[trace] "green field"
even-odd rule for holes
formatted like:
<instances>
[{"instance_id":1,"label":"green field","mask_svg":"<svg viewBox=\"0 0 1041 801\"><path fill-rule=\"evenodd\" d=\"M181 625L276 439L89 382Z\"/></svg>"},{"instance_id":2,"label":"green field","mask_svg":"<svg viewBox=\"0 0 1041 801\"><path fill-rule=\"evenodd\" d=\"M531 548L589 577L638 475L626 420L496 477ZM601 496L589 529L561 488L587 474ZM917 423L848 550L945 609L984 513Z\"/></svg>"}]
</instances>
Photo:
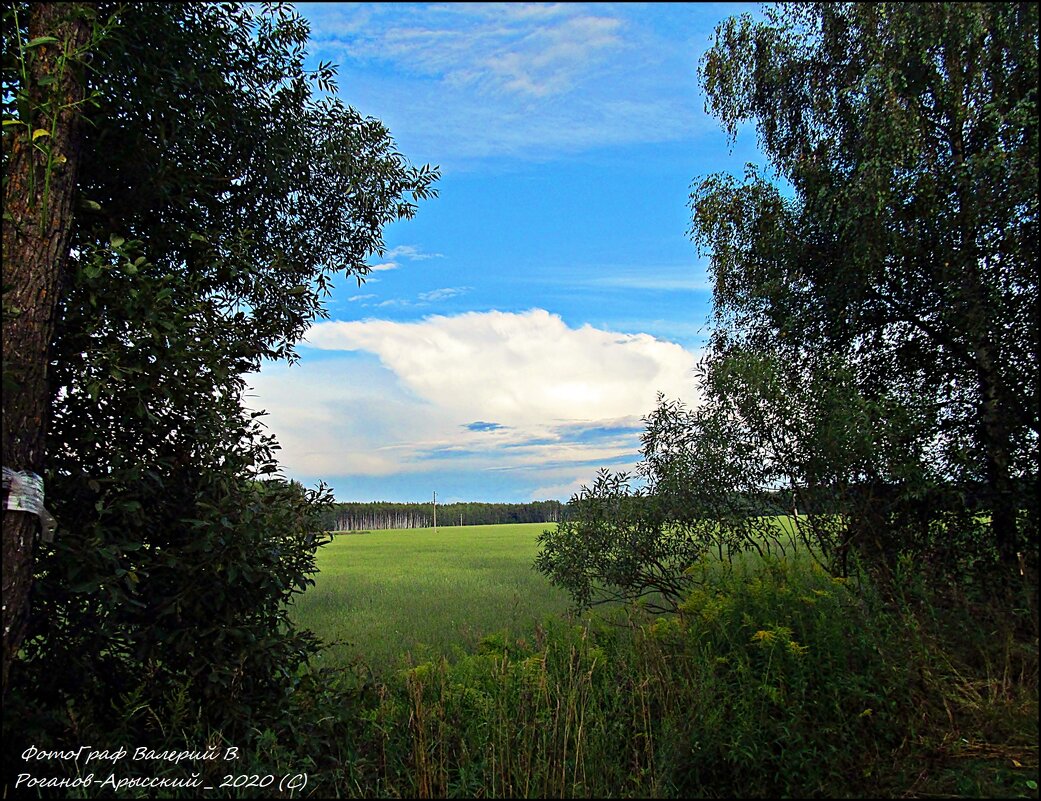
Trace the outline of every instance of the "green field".
<instances>
[{"instance_id":1,"label":"green field","mask_svg":"<svg viewBox=\"0 0 1041 801\"><path fill-rule=\"evenodd\" d=\"M378 674L397 667L406 653L417 659L443 654L452 660L460 648L472 649L483 636L505 630L515 637L529 637L537 621L568 610L569 596L532 569L538 533L554 524L536 523L489 526L470 526L429 529L387 530L337 536L319 551L317 584L297 599L292 614L298 624L315 632L329 646L315 662L319 667L343 666L361 659Z\"/></svg>"}]
</instances>

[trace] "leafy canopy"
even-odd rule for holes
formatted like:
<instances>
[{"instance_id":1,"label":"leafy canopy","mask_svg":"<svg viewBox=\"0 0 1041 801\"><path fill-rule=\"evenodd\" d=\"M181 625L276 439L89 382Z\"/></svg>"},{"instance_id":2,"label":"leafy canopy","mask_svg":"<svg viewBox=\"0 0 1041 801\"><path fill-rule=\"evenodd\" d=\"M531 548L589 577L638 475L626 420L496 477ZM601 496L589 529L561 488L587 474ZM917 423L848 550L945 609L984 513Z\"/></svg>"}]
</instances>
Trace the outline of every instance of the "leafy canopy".
<instances>
[{"instance_id":1,"label":"leafy canopy","mask_svg":"<svg viewBox=\"0 0 1041 801\"><path fill-rule=\"evenodd\" d=\"M47 498L59 523L58 541L40 554L30 630L18 674L18 704L65 718L146 730L168 710L199 717L232 733L277 707L315 646L310 634L292 629L286 603L312 582L326 490L309 491L277 479L276 442L264 432L257 413L248 413L245 377L266 359L295 359L294 345L324 309L323 300L335 275L365 278L367 256L383 249L382 230L388 222L412 217L419 201L436 195L437 168L413 166L397 151L385 125L318 91L335 90L333 66L304 70L308 24L283 4L100 3L96 15L110 29L91 52L86 77L94 103L88 115L69 272L63 293L51 367L54 418L50 433ZM5 118L13 94L6 90L18 30L4 25ZM125 718L120 698L157 713Z\"/></svg>"},{"instance_id":2,"label":"leafy canopy","mask_svg":"<svg viewBox=\"0 0 1041 801\"><path fill-rule=\"evenodd\" d=\"M694 412L664 401L649 419L642 468L645 490L663 512L655 522L662 543L675 540L675 520L715 519L720 528L690 528L690 539L668 547L681 564L733 532L743 548L776 538L775 524L746 510L790 515L796 538L841 572L855 551L879 566L908 550L943 571L978 560L1002 562L1006 576L1019 571L1018 553L1037 560L1029 534L1037 526L1039 344L1037 75L1038 11L1032 4L807 4L771 7L759 21L746 14L722 22L700 68L708 106L732 138L743 124L753 122L774 177L749 166L744 176L710 175L696 182L691 195L693 240L712 259L713 329L701 379L702 403ZM566 537L572 565L593 566L605 539L620 544L630 535L628 524L593 526L599 511L617 502L617 482L602 481L572 501L572 522L545 540L542 569L559 580L575 570L553 555ZM590 568L603 587L638 589L651 562L637 557L635 568L621 573Z\"/></svg>"},{"instance_id":3,"label":"leafy canopy","mask_svg":"<svg viewBox=\"0 0 1041 801\"><path fill-rule=\"evenodd\" d=\"M793 191L789 197L752 171L741 184L716 175L701 182L692 194L693 236L713 257L716 359L746 350L768 355L812 383L822 352L844 361L852 381L845 407L872 408L864 454L870 459L854 480L909 503L964 507L991 515L989 538L1008 564L1024 544L1024 485L1037 474L1038 414L1038 274L1037 9L1025 4L799 4L770 10L762 23L744 16L724 22L701 65L709 106L733 137L740 123L754 120L764 152ZM803 461L835 444L835 436L809 437ZM847 457L832 447L831 466ZM758 425L760 440L778 428Z\"/></svg>"}]
</instances>

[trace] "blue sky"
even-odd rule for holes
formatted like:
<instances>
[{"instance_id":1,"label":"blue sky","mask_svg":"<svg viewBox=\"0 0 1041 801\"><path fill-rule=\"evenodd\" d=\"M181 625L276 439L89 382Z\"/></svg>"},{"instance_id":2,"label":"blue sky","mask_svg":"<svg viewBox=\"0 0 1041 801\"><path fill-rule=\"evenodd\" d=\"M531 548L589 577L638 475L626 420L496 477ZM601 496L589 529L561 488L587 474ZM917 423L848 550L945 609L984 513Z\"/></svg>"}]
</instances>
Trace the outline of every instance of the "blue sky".
<instances>
[{"instance_id":1,"label":"blue sky","mask_svg":"<svg viewBox=\"0 0 1041 801\"><path fill-rule=\"evenodd\" d=\"M386 123L400 150L414 163L440 166L439 197L421 203L416 218L386 228L387 253L369 258L374 271L360 288L354 278L340 279L328 303L330 318L310 329L296 365L269 365L250 377L249 405L269 412L265 422L280 442L284 474L313 487L320 478L333 487L338 500L418 501L427 499L519 502L552 498L565 500L601 468L632 469L638 460L642 417L653 409L657 392L697 403L693 370L706 337L711 295L705 264L690 239L689 192L694 179L715 172L743 173L745 162L763 163L750 130L731 144L705 111L696 68L718 22L731 14L756 11L756 4L370 4L304 3L296 7L311 23L311 57L339 65L339 94L347 104Z\"/></svg>"}]
</instances>

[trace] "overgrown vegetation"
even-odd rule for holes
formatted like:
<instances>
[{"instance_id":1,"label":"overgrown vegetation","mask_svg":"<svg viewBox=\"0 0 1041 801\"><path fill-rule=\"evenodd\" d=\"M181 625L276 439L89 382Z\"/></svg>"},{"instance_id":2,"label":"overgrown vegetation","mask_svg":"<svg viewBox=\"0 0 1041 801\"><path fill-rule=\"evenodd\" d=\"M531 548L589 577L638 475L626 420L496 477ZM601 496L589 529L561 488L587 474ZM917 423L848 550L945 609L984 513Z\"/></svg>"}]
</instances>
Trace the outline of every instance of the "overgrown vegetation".
<instances>
[{"instance_id":1,"label":"overgrown vegetation","mask_svg":"<svg viewBox=\"0 0 1041 801\"><path fill-rule=\"evenodd\" d=\"M386 734L369 779L356 761L350 778L362 787L406 795L489 795L511 797L729 797L856 796L952 790L941 773L922 772L927 756L950 755L995 740L986 727L1003 720L1002 757L1035 767L1033 773L1008 771L1006 785L989 776L979 792L1025 791L1036 778L1036 755L1030 737L1036 711L1036 652L1012 654L980 640L967 650L942 638L956 620L944 619L932 627L906 609L887 609L870 585L838 580L803 563L769 559L746 570L725 570L717 563L700 563L702 584L673 615L649 619L632 607L610 621L579 628L561 623L539 632L533 644L489 638L476 656L450 667L444 663L422 664L405 673L373 719ZM959 676L965 665L951 661L950 647L992 662L986 683Z\"/></svg>"},{"instance_id":2,"label":"overgrown vegetation","mask_svg":"<svg viewBox=\"0 0 1041 801\"><path fill-rule=\"evenodd\" d=\"M524 634L493 634L454 661L438 655L372 680L364 671L326 670L302 676L277 717L257 726L247 739L235 741L192 720L174 695L161 707L123 698L124 724L97 736L113 748L136 744L142 717L154 715L168 725L163 747L194 749L210 743L244 748L234 773L278 776L308 773L308 792L327 797L909 797L935 795L1036 796L1037 651L1017 639L1023 616L993 615L1002 606L935 595L909 562L899 565L901 593L888 599L861 572L848 579L833 577L805 556L728 562L708 557L693 566L697 585L674 614L652 615L638 605L623 607L581 624L554 616ZM216 786L231 767L200 761L159 771L172 779L195 772ZM155 776L153 767L137 765L121 776ZM280 793L243 789L242 797ZM196 797L195 791L171 790L171 796ZM95 789L78 797L104 796Z\"/></svg>"}]
</instances>

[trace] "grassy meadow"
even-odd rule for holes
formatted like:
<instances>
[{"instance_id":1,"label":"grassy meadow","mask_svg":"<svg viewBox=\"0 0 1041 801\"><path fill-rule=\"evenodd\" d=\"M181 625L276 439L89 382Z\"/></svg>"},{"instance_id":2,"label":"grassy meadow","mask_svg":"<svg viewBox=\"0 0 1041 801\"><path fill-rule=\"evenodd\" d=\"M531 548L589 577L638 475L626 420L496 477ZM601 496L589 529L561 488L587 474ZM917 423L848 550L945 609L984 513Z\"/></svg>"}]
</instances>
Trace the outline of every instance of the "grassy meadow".
<instances>
[{"instance_id":1,"label":"grassy meadow","mask_svg":"<svg viewBox=\"0 0 1041 801\"><path fill-rule=\"evenodd\" d=\"M452 659L461 649L471 651L484 636L505 631L513 638L529 637L538 621L567 612L569 596L532 569L538 534L552 523L450 527L386 530L338 535L318 552L319 573L315 586L298 598L292 611L296 623L315 632L328 646L316 662L321 667L340 667L363 660L378 675L397 667L407 655L415 662L442 655Z\"/></svg>"},{"instance_id":2,"label":"grassy meadow","mask_svg":"<svg viewBox=\"0 0 1041 801\"><path fill-rule=\"evenodd\" d=\"M299 758L283 744L292 740L326 756L314 772L327 793L352 797L689 797L1008 796L1037 797L1037 647L1018 643L1012 622L940 607L910 574L896 582L897 597L883 600L867 579L832 578L803 554L744 555L725 570L714 556L698 562L696 586L676 615L650 616L639 608L613 607L576 621L565 616L570 599L532 569L537 537L547 523L380 531L338 536L320 551L317 584L297 601L293 618L330 644L317 665L339 669L364 664L371 682L342 696L335 681L322 680L321 725L301 722L289 738L267 731L255 756L258 765L289 769Z\"/></svg>"},{"instance_id":3,"label":"grassy meadow","mask_svg":"<svg viewBox=\"0 0 1041 801\"><path fill-rule=\"evenodd\" d=\"M245 735L191 728L190 711L172 694L168 708L146 707L126 696L123 720L147 714L164 725L163 742L186 751L214 741L243 749L234 771L242 777L307 776L307 797L402 798L1038 797L1036 605L1000 614L1003 606L930 589L912 563L901 560L886 592L865 572L833 577L798 547L726 560L710 554L689 567L693 587L674 614L651 614L646 605L608 605L578 619L566 615L571 599L532 568L543 523L380 531L337 536L319 551L316 585L299 597L292 611L295 621L329 643L313 670L300 673L284 708L268 713ZM216 760L197 766L202 782L216 787L227 777L228 764ZM228 790L228 797L300 797L275 783L259 795L249 785ZM133 763L126 775L149 781L153 765ZM73 788L73 797L99 798L106 788ZM194 786L173 787L166 797L198 797ZM186 766L171 765L166 776L182 780ZM112 742L134 744L130 734L109 733ZM151 797L145 784L126 796Z\"/></svg>"}]
</instances>

